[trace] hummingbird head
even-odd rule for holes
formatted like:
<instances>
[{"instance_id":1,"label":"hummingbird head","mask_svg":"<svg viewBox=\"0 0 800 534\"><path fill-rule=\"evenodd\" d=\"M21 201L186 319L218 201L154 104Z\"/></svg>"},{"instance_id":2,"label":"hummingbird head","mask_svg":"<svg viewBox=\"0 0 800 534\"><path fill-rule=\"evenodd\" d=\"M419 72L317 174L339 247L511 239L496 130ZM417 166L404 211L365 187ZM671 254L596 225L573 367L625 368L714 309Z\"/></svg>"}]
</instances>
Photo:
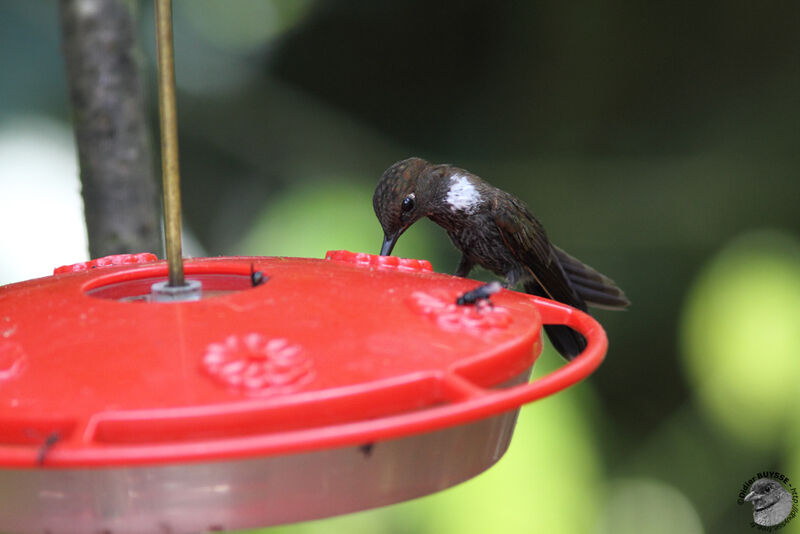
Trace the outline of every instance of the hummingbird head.
<instances>
[{"instance_id":1,"label":"hummingbird head","mask_svg":"<svg viewBox=\"0 0 800 534\"><path fill-rule=\"evenodd\" d=\"M485 186L475 177L462 169L445 164L432 164L422 159L413 157L395 163L384 172L376 188L373 198L373 206L384 232L384 239L380 255L389 255L400 235L417 220L427 216L446 229L450 229L478 210L484 201L480 188Z\"/></svg>"},{"instance_id":2,"label":"hummingbird head","mask_svg":"<svg viewBox=\"0 0 800 534\"><path fill-rule=\"evenodd\" d=\"M431 167L428 162L420 158L413 157L395 163L384 172L377 186L373 196L373 205L375 213L384 231L384 238L380 255L386 255L390 254L400 235L417 220L428 215L430 196L426 171Z\"/></svg>"}]
</instances>

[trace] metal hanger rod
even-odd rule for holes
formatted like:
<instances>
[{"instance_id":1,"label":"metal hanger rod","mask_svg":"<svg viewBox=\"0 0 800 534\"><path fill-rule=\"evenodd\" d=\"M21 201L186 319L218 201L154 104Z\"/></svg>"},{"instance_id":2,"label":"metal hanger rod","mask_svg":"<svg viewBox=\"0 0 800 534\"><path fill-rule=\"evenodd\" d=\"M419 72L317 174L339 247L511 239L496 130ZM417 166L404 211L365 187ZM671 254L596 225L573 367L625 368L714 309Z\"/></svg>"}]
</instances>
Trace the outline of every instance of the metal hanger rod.
<instances>
[{"instance_id":1,"label":"metal hanger rod","mask_svg":"<svg viewBox=\"0 0 800 534\"><path fill-rule=\"evenodd\" d=\"M156 0L157 53L158 57L158 83L162 170L166 252L169 272L169 286L184 286L184 279L181 239L181 206L176 103L175 94L175 80L171 0Z\"/></svg>"}]
</instances>

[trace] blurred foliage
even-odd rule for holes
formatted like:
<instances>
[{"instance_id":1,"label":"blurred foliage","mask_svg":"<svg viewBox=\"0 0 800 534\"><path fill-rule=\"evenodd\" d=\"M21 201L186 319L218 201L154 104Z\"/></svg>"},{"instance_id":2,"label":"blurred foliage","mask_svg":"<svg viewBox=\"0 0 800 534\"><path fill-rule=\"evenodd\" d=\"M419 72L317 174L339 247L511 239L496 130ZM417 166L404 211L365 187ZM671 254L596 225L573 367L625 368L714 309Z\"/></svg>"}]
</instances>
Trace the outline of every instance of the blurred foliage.
<instances>
[{"instance_id":1,"label":"blurred foliage","mask_svg":"<svg viewBox=\"0 0 800 534\"><path fill-rule=\"evenodd\" d=\"M322 255L331 248L377 251L382 236L371 206L371 189L385 167L411 154L462 166L524 198L557 244L617 280L634 302L627 313L596 312L611 338L607 361L585 385L523 409L511 449L495 468L460 486L416 501L337 518L272 529L268 532L612 532L747 532L752 510L735 503L741 483L760 470L781 469L794 480L800 477L800 414L798 396L800 181L800 4L789 2L548 2L467 0L463 2L319 0L254 0L231 2L175 0L175 33L185 224L208 254ZM8 2L0 7L0 54L5 71L0 87L0 127L6 135L20 117L43 116L66 124L69 114L59 54L56 3ZM438 271L452 271L459 258L442 230L432 224L418 224L399 240L396 254L429 258ZM143 1L140 11L149 94L155 95L152 5ZM27 250L0 251L0 261L11 262ZM548 351L536 368L561 364ZM0 169L10 176L26 176L3 160ZM800 533L800 519L785 530ZM157 125L153 95L150 121Z\"/></svg>"},{"instance_id":2,"label":"blurred foliage","mask_svg":"<svg viewBox=\"0 0 800 534\"><path fill-rule=\"evenodd\" d=\"M723 249L700 274L690 294L683 320L685 355L688 371L704 408L733 435L755 446L770 450L785 437L787 425L791 423L798 408L797 387L800 382L800 360L797 356L800 345L800 241L784 234L764 232L742 236Z\"/></svg>"},{"instance_id":3,"label":"blurred foliage","mask_svg":"<svg viewBox=\"0 0 800 534\"><path fill-rule=\"evenodd\" d=\"M607 512L603 518L600 532L619 534L637 534L643 532L650 534L671 534L677 532L684 534L700 534L704 531L695 508L682 493L664 484L648 480L620 480L613 485L607 504Z\"/></svg>"},{"instance_id":4,"label":"blurred foliage","mask_svg":"<svg viewBox=\"0 0 800 534\"><path fill-rule=\"evenodd\" d=\"M175 3L181 14L185 17L188 24L195 28L198 33L220 48L229 48L237 52L243 52L260 49L272 39L298 22L308 9L311 2L307 0L275 1L253 0L237 0L235 10L225 3L209 0L194 0L190 2Z\"/></svg>"}]
</instances>

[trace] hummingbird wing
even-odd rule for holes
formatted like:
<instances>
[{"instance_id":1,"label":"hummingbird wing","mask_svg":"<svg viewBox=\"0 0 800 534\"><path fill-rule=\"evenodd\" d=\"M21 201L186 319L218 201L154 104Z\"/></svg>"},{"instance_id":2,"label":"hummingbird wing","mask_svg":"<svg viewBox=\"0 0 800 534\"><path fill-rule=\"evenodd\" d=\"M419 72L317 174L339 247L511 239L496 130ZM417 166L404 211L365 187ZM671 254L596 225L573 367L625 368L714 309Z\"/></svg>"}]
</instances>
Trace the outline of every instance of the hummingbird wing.
<instances>
[{"instance_id":1,"label":"hummingbird wing","mask_svg":"<svg viewBox=\"0 0 800 534\"><path fill-rule=\"evenodd\" d=\"M510 196L501 208L494 210L494 221L502 239L511 254L540 288L543 296L571 305L585 311L587 307L571 283L553 247L550 243L542 226L521 202Z\"/></svg>"},{"instance_id":2,"label":"hummingbird wing","mask_svg":"<svg viewBox=\"0 0 800 534\"><path fill-rule=\"evenodd\" d=\"M611 279L575 258L556 246L551 245L562 267L573 287L581 298L588 304L596 307L615 310L623 309L630 305L630 302L622 290Z\"/></svg>"},{"instance_id":3,"label":"hummingbird wing","mask_svg":"<svg viewBox=\"0 0 800 534\"><path fill-rule=\"evenodd\" d=\"M558 301L586 312L586 305L573 287L560 263L555 251L546 236L544 229L522 203L509 195L504 209L495 210L494 221L505 245L521 266L530 276L523 284L524 292ZM561 355L570 360L582 352L586 346L586 340L571 328L561 325L545 325L544 328L554 347Z\"/></svg>"}]
</instances>

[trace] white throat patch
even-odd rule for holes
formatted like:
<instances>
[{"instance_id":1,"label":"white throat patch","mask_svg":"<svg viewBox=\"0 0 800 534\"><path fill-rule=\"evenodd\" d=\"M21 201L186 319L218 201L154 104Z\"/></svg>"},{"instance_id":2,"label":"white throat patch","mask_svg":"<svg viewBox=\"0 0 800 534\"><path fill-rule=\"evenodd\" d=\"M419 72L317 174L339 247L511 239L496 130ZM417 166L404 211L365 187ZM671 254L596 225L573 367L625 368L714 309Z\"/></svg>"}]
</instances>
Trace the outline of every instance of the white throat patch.
<instances>
[{"instance_id":1,"label":"white throat patch","mask_svg":"<svg viewBox=\"0 0 800 534\"><path fill-rule=\"evenodd\" d=\"M454 174L450 179L450 186L445 199L452 211L464 211L469 214L476 211L481 201L481 197L478 191L465 175L459 174Z\"/></svg>"}]
</instances>

